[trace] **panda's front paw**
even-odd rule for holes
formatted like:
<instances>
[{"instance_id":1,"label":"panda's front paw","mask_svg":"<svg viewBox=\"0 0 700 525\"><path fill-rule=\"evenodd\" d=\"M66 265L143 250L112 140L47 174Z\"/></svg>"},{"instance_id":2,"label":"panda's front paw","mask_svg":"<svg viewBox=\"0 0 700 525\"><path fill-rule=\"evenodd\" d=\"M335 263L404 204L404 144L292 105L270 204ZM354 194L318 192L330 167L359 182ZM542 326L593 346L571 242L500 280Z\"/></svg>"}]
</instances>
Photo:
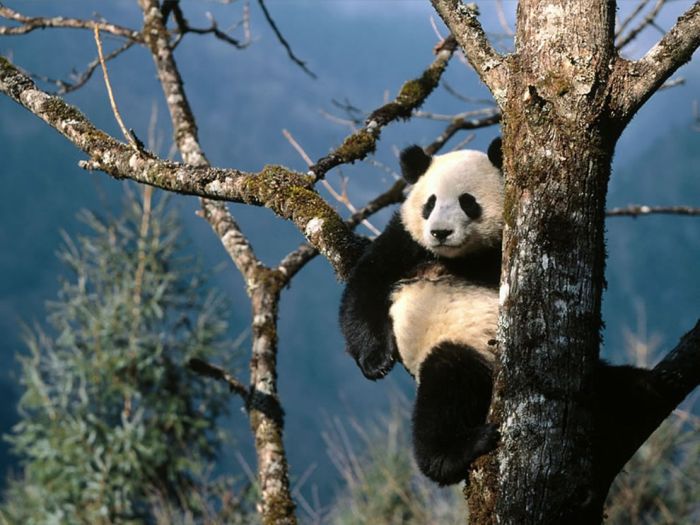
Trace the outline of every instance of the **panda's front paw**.
<instances>
[{"instance_id":1,"label":"panda's front paw","mask_svg":"<svg viewBox=\"0 0 700 525\"><path fill-rule=\"evenodd\" d=\"M395 363L395 357L391 354L380 352L373 352L360 357L357 362L364 376L372 380L380 379L386 376L392 369Z\"/></svg>"},{"instance_id":2,"label":"panda's front paw","mask_svg":"<svg viewBox=\"0 0 700 525\"><path fill-rule=\"evenodd\" d=\"M500 433L496 424L491 423L487 423L476 428L475 437L472 447L472 452L475 459L492 451L498 446L500 439Z\"/></svg>"}]
</instances>

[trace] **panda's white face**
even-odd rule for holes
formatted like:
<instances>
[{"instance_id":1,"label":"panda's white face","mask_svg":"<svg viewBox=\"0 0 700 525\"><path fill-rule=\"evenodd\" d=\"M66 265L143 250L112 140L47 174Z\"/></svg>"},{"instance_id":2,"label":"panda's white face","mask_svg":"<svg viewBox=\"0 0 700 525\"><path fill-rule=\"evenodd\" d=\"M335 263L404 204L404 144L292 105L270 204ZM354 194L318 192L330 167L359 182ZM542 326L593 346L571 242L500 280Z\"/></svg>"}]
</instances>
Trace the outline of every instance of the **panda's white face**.
<instances>
[{"instance_id":1,"label":"panda's white face","mask_svg":"<svg viewBox=\"0 0 700 525\"><path fill-rule=\"evenodd\" d=\"M500 172L491 162L486 154L472 150L462 150L433 157L425 173L418 178L401 208L401 216L404 226L416 242L438 255L451 258L463 256L469 253L496 246L500 243L503 226L503 180Z\"/></svg>"}]
</instances>

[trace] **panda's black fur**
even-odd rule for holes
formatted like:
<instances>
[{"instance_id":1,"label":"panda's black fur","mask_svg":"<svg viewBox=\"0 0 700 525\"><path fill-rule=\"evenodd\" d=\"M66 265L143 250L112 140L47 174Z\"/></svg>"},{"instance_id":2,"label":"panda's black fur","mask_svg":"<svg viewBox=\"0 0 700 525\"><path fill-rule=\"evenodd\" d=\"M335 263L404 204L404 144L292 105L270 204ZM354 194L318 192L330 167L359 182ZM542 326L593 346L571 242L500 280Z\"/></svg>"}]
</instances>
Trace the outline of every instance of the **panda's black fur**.
<instances>
[{"instance_id":1,"label":"panda's black fur","mask_svg":"<svg viewBox=\"0 0 700 525\"><path fill-rule=\"evenodd\" d=\"M472 461L496 447L499 437L496 427L486 422L492 391L495 358L493 345L498 315L498 289L501 261L502 209L501 150L498 138L486 154L467 150L430 158L418 145L405 149L400 158L403 175L413 186L399 212L394 215L383 232L368 247L349 277L341 302L340 319L347 350L368 379L382 379L399 359L419 383L413 413L413 442L416 461L423 474L442 485L457 483L466 478ZM658 396L649 383L648 371L629 367L613 367L601 362L591 384L590 404L594 417L594 458L599 475L603 476L618 443L646 425L644 403L658 403ZM449 239L463 229L460 245L449 246ZM445 210L436 194L441 193L453 201ZM439 189L443 176L460 177ZM453 223L463 221L453 232ZM428 224L435 212L439 216Z\"/></svg>"},{"instance_id":2,"label":"panda's black fur","mask_svg":"<svg viewBox=\"0 0 700 525\"><path fill-rule=\"evenodd\" d=\"M415 455L420 468L427 476L441 484L452 484L464 479L472 461L496 447L498 434L494 426L485 423L491 396L494 354L489 344L495 336L498 305L497 291L501 263L502 185L498 147L492 147L489 156L477 151L456 152L431 158L416 145L402 152L401 165L405 179L414 185L401 211L395 214L384 231L369 247L351 274L341 302L341 323L348 351L355 359L366 377L377 380L387 374L397 359L402 360L419 384L413 414L413 435ZM426 177L440 176L440 170L464 170L465 191L456 196L449 210L442 209L446 219L452 221L451 212L462 212L468 227L477 229L465 232L467 239L480 239L463 254L460 247L451 248L434 233L418 231L430 215L441 213L442 202L436 202L435 195L417 195L425 186ZM484 305L487 322L477 316L474 331L466 330L461 326L480 305ZM411 356L401 355L402 335L409 335L404 346L409 347L422 336L429 337L425 347L410 348ZM447 314L458 314L458 319L439 333L431 333L434 325ZM428 301L447 299L435 310L419 311ZM487 195L471 194L466 189L483 187L484 180L488 181ZM441 190L451 196L458 189L450 185ZM393 325L399 323L401 333L396 334ZM415 337L407 332L414 328L418 331ZM408 361L412 358L417 361L413 367ZM436 246L429 246L433 236Z\"/></svg>"}]
</instances>

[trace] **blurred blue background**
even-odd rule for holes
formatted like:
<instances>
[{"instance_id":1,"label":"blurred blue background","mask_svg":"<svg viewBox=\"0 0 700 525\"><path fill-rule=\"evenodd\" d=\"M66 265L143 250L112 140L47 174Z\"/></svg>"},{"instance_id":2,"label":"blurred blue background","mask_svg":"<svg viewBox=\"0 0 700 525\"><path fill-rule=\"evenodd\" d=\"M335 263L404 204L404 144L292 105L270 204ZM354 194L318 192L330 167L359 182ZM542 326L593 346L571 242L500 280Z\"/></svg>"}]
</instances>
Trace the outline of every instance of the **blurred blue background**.
<instances>
[{"instance_id":1,"label":"blurred blue background","mask_svg":"<svg viewBox=\"0 0 700 525\"><path fill-rule=\"evenodd\" d=\"M314 160L324 155L347 135L349 128L324 116L324 112L346 117L331 100L348 101L367 113L395 95L402 82L419 75L433 59L432 48L438 42L430 20L435 17L427 0L269 1L267 6L296 53L319 76L316 81L291 62L266 23L256 3L250 5L252 45L242 52L209 36L187 35L175 53L198 124L202 146L213 165L256 171L269 162L304 170L306 166L284 137L281 129L288 129ZM123 196L122 186L103 174L83 172L76 163L84 157L61 136L5 97L0 95L0 203L0 356L5 364L0 371L0 431L6 434L17 419L16 404L20 392L16 354L23 352L22 325L43 322L44 302L55 298L62 268L55 256L63 231L73 234L82 229L75 217L80 208L117 212ZM286 411L286 443L295 480L309 471L302 492L315 484L326 501L339 481L321 436L334 419L364 421L384 412L396 391L412 396L412 380L399 368L381 383L367 382L344 351L335 317L341 288L326 262L319 258L306 267L283 295L280 314L279 377L282 402ZM635 219L615 218L608 220L608 288L604 298L604 357L616 362L624 362L627 331L653 337L661 351L671 348L700 314L700 217L655 216ZM683 85L657 93L635 118L618 144L608 202L609 208L631 204L700 206L700 132L694 126L693 101L700 98L700 60L696 59L676 74L686 79ZM122 118L145 140L152 111L157 111L162 156L168 155L171 139L169 120L149 52L136 47L108 64ZM28 71L53 78L67 78L72 70L82 70L96 55L91 31L52 29L17 37L0 37L0 52ZM206 222L196 216L197 199L179 196L173 199L181 214L190 248L231 301L231 337L241 334L249 324L249 308L242 281ZM263 261L273 265L304 240L295 228L266 211L233 204L230 208ZM113 22L139 29L141 16L135 0L54 2L25 0L4 3L28 15L90 18L96 13ZM386 128L374 159L396 170L396 148L432 142L446 123L416 118ZM358 207L394 181L389 173L367 161L333 171L328 180L340 189L340 176L347 177L350 198ZM66 97L101 128L119 137L99 70L83 89ZM192 26L209 26L205 12L210 11L223 29L241 19L244 3L240 0L229 4L213 1L182 1L183 9ZM454 58L444 78L464 96L488 99L488 93L467 65ZM224 422L247 463L255 464L247 422L240 414L238 399L232 398L232 416ZM440 87L422 109L437 113L455 113L482 106L464 103ZM512 44L496 18L495 2L481 2L483 23L503 51ZM627 52L638 57L660 36L654 28L645 31ZM671 2L658 22L666 30L690 2ZM222 470L241 473L241 460L231 447L224 452ZM499 130L493 127L478 131L470 147L484 149ZM5 442L0 445L0 481L14 463ZM118 40L103 34L104 45L109 51L119 45ZM380 229L391 212L386 211L371 220ZM515 2L504 3L512 24ZM621 16L636 3L621 2ZM448 149L467 136L465 132L448 143ZM247 367L243 359L238 375L247 378Z\"/></svg>"}]
</instances>

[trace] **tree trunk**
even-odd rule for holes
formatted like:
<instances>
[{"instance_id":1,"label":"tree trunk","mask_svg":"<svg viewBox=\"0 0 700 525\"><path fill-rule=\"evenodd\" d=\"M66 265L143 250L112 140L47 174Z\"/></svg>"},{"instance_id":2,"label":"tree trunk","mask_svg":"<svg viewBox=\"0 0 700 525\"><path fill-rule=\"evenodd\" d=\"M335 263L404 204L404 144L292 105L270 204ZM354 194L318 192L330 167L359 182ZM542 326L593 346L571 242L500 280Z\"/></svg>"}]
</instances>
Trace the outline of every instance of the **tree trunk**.
<instances>
[{"instance_id":1,"label":"tree trunk","mask_svg":"<svg viewBox=\"0 0 700 525\"><path fill-rule=\"evenodd\" d=\"M511 62L503 122L506 186L503 270L501 281L501 319L502 369L497 379L493 415L501 422L502 444L498 453L498 471L493 458L474 475L468 492L472 523L489 523L497 513L500 524L599 523L601 514L592 508L591 413L585 408L589 382L599 351L604 267L604 210L611 159L616 137L606 121L608 78L615 55L613 47L614 4L606 1L584 2L521 0L518 8L517 63Z\"/></svg>"}]
</instances>

